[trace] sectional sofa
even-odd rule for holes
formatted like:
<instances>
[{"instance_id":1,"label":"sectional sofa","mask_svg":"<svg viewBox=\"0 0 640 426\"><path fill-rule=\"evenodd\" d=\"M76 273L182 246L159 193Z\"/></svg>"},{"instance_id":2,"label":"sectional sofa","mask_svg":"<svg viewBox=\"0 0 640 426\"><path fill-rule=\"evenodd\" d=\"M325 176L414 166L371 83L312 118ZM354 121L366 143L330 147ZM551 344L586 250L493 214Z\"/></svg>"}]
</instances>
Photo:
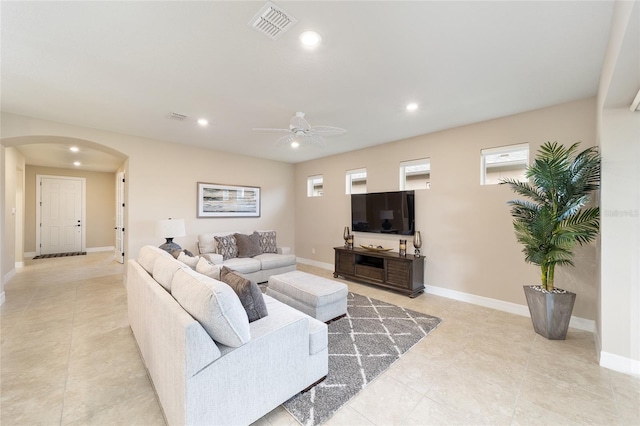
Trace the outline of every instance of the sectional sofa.
<instances>
[{"instance_id":1,"label":"sectional sofa","mask_svg":"<svg viewBox=\"0 0 640 426\"><path fill-rule=\"evenodd\" d=\"M194 271L159 248L146 246L141 249L137 260L128 260L127 273L128 318L143 360L150 376L169 425L246 425L255 421L279 405L325 377L328 370L327 325L266 295L262 296L269 314L250 323L242 303L230 285Z\"/></svg>"},{"instance_id":2,"label":"sectional sofa","mask_svg":"<svg viewBox=\"0 0 640 426\"><path fill-rule=\"evenodd\" d=\"M242 274L249 279L257 283L267 282L270 276L296 270L296 256L292 254L289 247L277 247L276 232L269 230L264 231L255 231L251 234L247 234L233 231L206 233L198 235L197 249L200 255L215 264L228 267ZM238 240L246 241L257 235L259 249L251 249L250 243L243 244Z\"/></svg>"}]
</instances>

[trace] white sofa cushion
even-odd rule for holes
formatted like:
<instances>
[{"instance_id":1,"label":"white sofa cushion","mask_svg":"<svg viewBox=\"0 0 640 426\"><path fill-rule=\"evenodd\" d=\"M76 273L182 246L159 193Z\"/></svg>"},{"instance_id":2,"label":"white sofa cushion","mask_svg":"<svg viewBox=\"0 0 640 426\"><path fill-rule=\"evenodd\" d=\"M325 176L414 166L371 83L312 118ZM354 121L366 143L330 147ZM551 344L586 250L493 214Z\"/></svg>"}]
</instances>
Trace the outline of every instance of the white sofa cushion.
<instances>
[{"instance_id":1,"label":"white sofa cushion","mask_svg":"<svg viewBox=\"0 0 640 426\"><path fill-rule=\"evenodd\" d=\"M163 257L169 259L173 259L173 256L167 252L157 247L151 246L143 246L140 250L137 260L140 265L150 274L152 274L155 261L160 257Z\"/></svg>"},{"instance_id":2,"label":"white sofa cushion","mask_svg":"<svg viewBox=\"0 0 640 426\"><path fill-rule=\"evenodd\" d=\"M261 265L261 269L273 269L292 265L296 265L296 255L284 255L272 253L265 253L254 257L254 259L259 260Z\"/></svg>"},{"instance_id":3,"label":"white sofa cushion","mask_svg":"<svg viewBox=\"0 0 640 426\"><path fill-rule=\"evenodd\" d=\"M243 274L256 272L261 270L261 262L257 258L235 258L224 261L223 265L235 271Z\"/></svg>"},{"instance_id":4,"label":"white sofa cushion","mask_svg":"<svg viewBox=\"0 0 640 426\"><path fill-rule=\"evenodd\" d=\"M188 267L175 259L168 259L163 257L159 257L155 262L153 268L152 274L155 281L156 281L164 288L171 293L171 283L175 274L179 269Z\"/></svg>"},{"instance_id":5,"label":"white sofa cushion","mask_svg":"<svg viewBox=\"0 0 640 426\"><path fill-rule=\"evenodd\" d=\"M243 345L250 341L250 333L248 317L238 297L231 287L224 283L190 270L180 269L174 276L171 286L173 296L184 309L203 326L212 339L226 346L238 347Z\"/></svg>"}]
</instances>

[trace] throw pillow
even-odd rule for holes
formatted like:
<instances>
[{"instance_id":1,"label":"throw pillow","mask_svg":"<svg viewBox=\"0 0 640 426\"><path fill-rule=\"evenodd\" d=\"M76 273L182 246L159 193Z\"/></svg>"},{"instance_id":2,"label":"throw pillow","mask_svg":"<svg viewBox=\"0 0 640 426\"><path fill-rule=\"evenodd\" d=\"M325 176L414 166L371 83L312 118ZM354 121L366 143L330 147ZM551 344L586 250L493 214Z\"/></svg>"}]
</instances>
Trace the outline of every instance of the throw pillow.
<instances>
[{"instance_id":1,"label":"throw pillow","mask_svg":"<svg viewBox=\"0 0 640 426\"><path fill-rule=\"evenodd\" d=\"M258 232L260 240L260 248L263 253L277 253L276 235L276 231L261 231L263 232Z\"/></svg>"},{"instance_id":2,"label":"throw pillow","mask_svg":"<svg viewBox=\"0 0 640 426\"><path fill-rule=\"evenodd\" d=\"M239 233L234 234L237 246L239 258L248 258L256 256L262 253L260 245L260 239L258 234L259 233L255 232L251 235L237 234Z\"/></svg>"},{"instance_id":3,"label":"throw pillow","mask_svg":"<svg viewBox=\"0 0 640 426\"><path fill-rule=\"evenodd\" d=\"M214 264L208 260L201 256L196 266L195 271L202 274L220 281L220 266Z\"/></svg>"},{"instance_id":4,"label":"throw pillow","mask_svg":"<svg viewBox=\"0 0 640 426\"><path fill-rule=\"evenodd\" d=\"M194 256L192 252L191 252L186 249L182 249L178 250L173 250L171 253L174 258L177 259L181 252L187 255L192 257Z\"/></svg>"},{"instance_id":5,"label":"throw pillow","mask_svg":"<svg viewBox=\"0 0 640 426\"><path fill-rule=\"evenodd\" d=\"M223 256L223 260L226 260L237 257L238 253L236 242L234 235L229 235L225 236L216 236L214 237L217 243L217 252Z\"/></svg>"},{"instance_id":6,"label":"throw pillow","mask_svg":"<svg viewBox=\"0 0 640 426\"><path fill-rule=\"evenodd\" d=\"M260 289L257 284L243 277L226 267L223 267L221 271L221 280L232 288L238 296L248 316L249 322L255 321L268 315L267 307Z\"/></svg>"},{"instance_id":7,"label":"throw pillow","mask_svg":"<svg viewBox=\"0 0 640 426\"><path fill-rule=\"evenodd\" d=\"M182 252L178 255L177 260L185 264L191 268L191 269L195 269L196 266L200 258L199 256L189 256L183 252Z\"/></svg>"}]
</instances>

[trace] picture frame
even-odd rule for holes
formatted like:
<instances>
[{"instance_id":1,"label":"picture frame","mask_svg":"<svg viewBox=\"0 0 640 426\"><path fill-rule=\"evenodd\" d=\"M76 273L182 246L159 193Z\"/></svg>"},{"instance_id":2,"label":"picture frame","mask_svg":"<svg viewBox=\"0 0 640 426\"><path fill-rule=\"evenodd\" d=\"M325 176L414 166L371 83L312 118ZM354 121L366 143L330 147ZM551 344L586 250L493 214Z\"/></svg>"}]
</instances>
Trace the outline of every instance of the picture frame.
<instances>
[{"instance_id":1,"label":"picture frame","mask_svg":"<svg viewBox=\"0 0 640 426\"><path fill-rule=\"evenodd\" d=\"M197 182L197 218L224 217L260 217L260 187L231 185Z\"/></svg>"}]
</instances>

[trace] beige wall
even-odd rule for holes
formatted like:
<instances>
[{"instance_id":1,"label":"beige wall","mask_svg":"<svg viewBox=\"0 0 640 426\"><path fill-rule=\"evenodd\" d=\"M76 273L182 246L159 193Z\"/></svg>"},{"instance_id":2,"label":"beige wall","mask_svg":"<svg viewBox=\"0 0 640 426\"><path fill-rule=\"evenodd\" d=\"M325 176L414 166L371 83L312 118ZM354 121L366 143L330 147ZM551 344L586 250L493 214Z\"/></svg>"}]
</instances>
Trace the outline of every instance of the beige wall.
<instances>
[{"instance_id":1,"label":"beige wall","mask_svg":"<svg viewBox=\"0 0 640 426\"><path fill-rule=\"evenodd\" d=\"M27 166L25 177L25 252L36 252L36 202L37 186L36 175L64 176L73 177L81 177L86 179L86 221L85 228L87 249L110 247L114 246L115 208L115 173L94 172L72 169L67 169L33 166Z\"/></svg>"},{"instance_id":2,"label":"beige wall","mask_svg":"<svg viewBox=\"0 0 640 426\"><path fill-rule=\"evenodd\" d=\"M426 262L425 284L519 304L526 304L522 286L539 282L537 267L526 264L513 232L507 201L516 197L506 186L480 185L480 150L486 148L529 142L532 158L541 144L549 140L569 144L580 140L583 148L595 145L596 98L583 100L409 139L344 154L298 164L296 168L296 238L297 256L333 265L333 247L343 244L342 231L350 222L350 198L344 191L345 171L366 166L367 172L367 188L369 192L391 191L399 189L399 164L403 161L429 157L431 164L431 189L416 190L416 228L421 231ZM557 273L556 285L578 293L574 316L594 320L596 316L596 263L595 246L579 249L574 269L561 268ZM379 244L397 250L398 237L359 233L355 233L355 244ZM306 197L306 183L308 175L324 175L324 196L310 198Z\"/></svg>"},{"instance_id":3,"label":"beige wall","mask_svg":"<svg viewBox=\"0 0 640 426\"><path fill-rule=\"evenodd\" d=\"M3 240L5 244L2 251L2 272L4 277L14 273L15 263L23 259L17 259L15 254L16 250L16 215L13 210L17 212L21 210L21 207L17 205L16 198L17 187L24 187L24 183L19 180L24 178L18 171L25 169L25 161L23 156L16 148L6 148L4 152L3 174L5 183L3 206L4 219L3 224Z\"/></svg>"},{"instance_id":4,"label":"beige wall","mask_svg":"<svg viewBox=\"0 0 640 426\"><path fill-rule=\"evenodd\" d=\"M640 64L640 40L637 35L640 30L640 2L616 1L607 53L603 64L598 95L598 138L603 160L602 169L601 210L602 214L600 248L600 287L596 342L600 350L600 365L640 376L640 112L632 112L627 108L616 108L622 106L616 96L623 92L628 96L624 107L628 106L640 87L637 71ZM607 110L607 103L616 105Z\"/></svg>"},{"instance_id":5,"label":"beige wall","mask_svg":"<svg viewBox=\"0 0 640 426\"><path fill-rule=\"evenodd\" d=\"M159 246L165 240L155 235L155 221L169 217L185 219L187 236L176 238L175 242L188 249L195 250L195 242L199 233L225 230L247 232L257 229L273 229L277 231L278 244L295 248L294 233L294 211L293 186L294 166L286 163L224 153L188 145L176 144L51 122L18 115L2 113L1 139L4 146L24 143L31 136L56 136L74 138L123 157L127 176L126 188L125 257L136 257L141 246L148 244ZM209 218L197 219L196 214L196 198L197 182L205 182L254 186L261 186L261 218ZM13 242L6 239L2 243L13 248Z\"/></svg>"}]
</instances>

